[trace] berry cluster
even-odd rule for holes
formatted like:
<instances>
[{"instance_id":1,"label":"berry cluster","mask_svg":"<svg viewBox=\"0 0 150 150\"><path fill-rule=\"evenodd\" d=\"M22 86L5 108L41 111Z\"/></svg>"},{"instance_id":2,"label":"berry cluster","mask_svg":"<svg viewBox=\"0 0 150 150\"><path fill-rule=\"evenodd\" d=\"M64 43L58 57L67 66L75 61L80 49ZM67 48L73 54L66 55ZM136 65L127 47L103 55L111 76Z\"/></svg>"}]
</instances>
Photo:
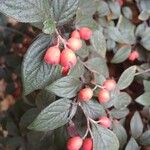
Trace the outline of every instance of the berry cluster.
<instances>
[{"instance_id":1,"label":"berry cluster","mask_svg":"<svg viewBox=\"0 0 150 150\"><path fill-rule=\"evenodd\" d=\"M92 34L92 32L89 28L85 27L83 27L78 30L76 30L71 33L71 37L67 40L69 41L65 41L65 39L63 39L64 48L61 52L61 49L59 47L59 43L55 46L50 47L46 52L44 59L47 64L56 65L60 64L61 65L63 69L62 68L62 72L65 76L68 73L69 69L75 66L77 62L77 58L75 54L75 52L81 49L82 45L82 41L81 39L85 40L89 40Z\"/></svg>"},{"instance_id":2,"label":"berry cluster","mask_svg":"<svg viewBox=\"0 0 150 150\"><path fill-rule=\"evenodd\" d=\"M137 50L132 51L129 55L128 58L130 61L134 61L139 58L139 54Z\"/></svg>"},{"instance_id":3,"label":"berry cluster","mask_svg":"<svg viewBox=\"0 0 150 150\"><path fill-rule=\"evenodd\" d=\"M81 137L77 136L73 137L68 140L67 147L68 150L78 150L82 147L83 150L92 150L93 148L93 142L91 138L87 138L83 140Z\"/></svg>"}]
</instances>

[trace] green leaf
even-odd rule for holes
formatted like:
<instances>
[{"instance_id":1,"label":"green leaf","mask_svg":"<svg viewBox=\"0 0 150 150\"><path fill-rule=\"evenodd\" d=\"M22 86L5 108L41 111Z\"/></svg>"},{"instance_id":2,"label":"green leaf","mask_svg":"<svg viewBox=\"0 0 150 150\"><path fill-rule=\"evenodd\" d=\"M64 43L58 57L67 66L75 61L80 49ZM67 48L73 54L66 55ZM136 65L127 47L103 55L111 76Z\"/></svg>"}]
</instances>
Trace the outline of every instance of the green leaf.
<instances>
[{"instance_id":1,"label":"green leaf","mask_svg":"<svg viewBox=\"0 0 150 150\"><path fill-rule=\"evenodd\" d=\"M75 14L77 10L79 1L77 0L53 0L52 3L52 15L54 19L58 25L62 25L69 21Z\"/></svg>"},{"instance_id":2,"label":"green leaf","mask_svg":"<svg viewBox=\"0 0 150 150\"><path fill-rule=\"evenodd\" d=\"M132 66L130 67L124 71L119 79L118 83L117 83L120 90L122 90L126 88L133 82L136 70L136 66Z\"/></svg>"},{"instance_id":3,"label":"green leaf","mask_svg":"<svg viewBox=\"0 0 150 150\"><path fill-rule=\"evenodd\" d=\"M90 69L95 72L99 74L101 74L105 76L106 77L108 77L109 72L108 74L108 69L105 59L101 57L94 57L96 58L92 58L87 61L86 64L89 68Z\"/></svg>"},{"instance_id":4,"label":"green leaf","mask_svg":"<svg viewBox=\"0 0 150 150\"><path fill-rule=\"evenodd\" d=\"M143 125L142 120L140 116L139 112L135 112L131 120L130 125L132 137L134 137L136 139L142 134L143 130Z\"/></svg>"},{"instance_id":5,"label":"green leaf","mask_svg":"<svg viewBox=\"0 0 150 150\"><path fill-rule=\"evenodd\" d=\"M95 31L94 31L92 36L91 39L92 50L96 51L98 54L101 54L99 55L105 58L106 54L106 40L103 34L102 29L100 29Z\"/></svg>"},{"instance_id":6,"label":"green leaf","mask_svg":"<svg viewBox=\"0 0 150 150\"><path fill-rule=\"evenodd\" d=\"M120 63L126 60L131 52L131 47L129 46L123 46L125 47L121 47L115 54L112 60L110 61L113 63Z\"/></svg>"},{"instance_id":7,"label":"green leaf","mask_svg":"<svg viewBox=\"0 0 150 150\"><path fill-rule=\"evenodd\" d=\"M97 124L93 123L92 124L93 141L93 149L96 150L100 150L100 149L104 150L108 149L106 150L118 150L119 148L119 142L115 134L110 130Z\"/></svg>"},{"instance_id":8,"label":"green leaf","mask_svg":"<svg viewBox=\"0 0 150 150\"><path fill-rule=\"evenodd\" d=\"M96 119L101 116L106 116L105 110L104 109L102 105L101 105L97 102L92 99L90 101L86 102L82 102L81 104L84 110L84 111L88 117L89 116L91 118Z\"/></svg>"},{"instance_id":9,"label":"green leaf","mask_svg":"<svg viewBox=\"0 0 150 150\"><path fill-rule=\"evenodd\" d=\"M143 82L144 86L144 90L147 92L150 92L150 81L144 80Z\"/></svg>"},{"instance_id":10,"label":"green leaf","mask_svg":"<svg viewBox=\"0 0 150 150\"><path fill-rule=\"evenodd\" d=\"M109 27L108 30L108 34L111 39L117 42L121 43L125 43L124 37L123 37L121 33L118 29L119 28L113 27Z\"/></svg>"},{"instance_id":11,"label":"green leaf","mask_svg":"<svg viewBox=\"0 0 150 150\"><path fill-rule=\"evenodd\" d=\"M45 90L42 90L36 97L36 98L35 102L38 109L41 110L45 108L46 106L50 105L50 103L54 102L56 100L56 96L52 93L49 92Z\"/></svg>"},{"instance_id":12,"label":"green leaf","mask_svg":"<svg viewBox=\"0 0 150 150\"><path fill-rule=\"evenodd\" d=\"M64 77L60 79L59 79L48 86L46 87L46 91L47 90L54 93L55 94L60 97L71 98L75 96L76 96L77 93L81 87L81 83L80 80L71 76L67 76L65 77Z\"/></svg>"},{"instance_id":13,"label":"green leaf","mask_svg":"<svg viewBox=\"0 0 150 150\"><path fill-rule=\"evenodd\" d=\"M124 109L112 109L110 112L111 116L116 119L120 119L125 117L129 114L129 110L126 108L122 108Z\"/></svg>"},{"instance_id":14,"label":"green leaf","mask_svg":"<svg viewBox=\"0 0 150 150\"><path fill-rule=\"evenodd\" d=\"M140 144L143 145L150 146L150 130L148 130L144 132L140 138Z\"/></svg>"},{"instance_id":15,"label":"green leaf","mask_svg":"<svg viewBox=\"0 0 150 150\"><path fill-rule=\"evenodd\" d=\"M149 18L150 14L148 11L144 10L142 11L141 11L140 15L138 17L140 20L145 21Z\"/></svg>"},{"instance_id":16,"label":"green leaf","mask_svg":"<svg viewBox=\"0 0 150 150\"><path fill-rule=\"evenodd\" d=\"M97 11L99 16L101 17L109 15L110 12L109 7L107 3L108 2L102 1L98 1L97 4Z\"/></svg>"},{"instance_id":17,"label":"green leaf","mask_svg":"<svg viewBox=\"0 0 150 150\"><path fill-rule=\"evenodd\" d=\"M76 111L76 105L72 106L72 101L67 99L59 99L51 104L42 111L34 121L28 128L31 129L39 131L46 131L53 130L66 124L74 115ZM72 107L74 107L75 110L72 113L71 108Z\"/></svg>"},{"instance_id":18,"label":"green leaf","mask_svg":"<svg viewBox=\"0 0 150 150\"><path fill-rule=\"evenodd\" d=\"M134 138L131 137L131 138L126 147L125 150L140 150L140 148Z\"/></svg>"},{"instance_id":19,"label":"green leaf","mask_svg":"<svg viewBox=\"0 0 150 150\"><path fill-rule=\"evenodd\" d=\"M21 118L19 125L21 129L26 129L32 122L37 116L39 113L39 112L36 108L32 108L30 109L24 113L22 117Z\"/></svg>"},{"instance_id":20,"label":"green leaf","mask_svg":"<svg viewBox=\"0 0 150 150\"><path fill-rule=\"evenodd\" d=\"M132 19L133 14L132 13L132 9L131 11L130 7L123 7L122 9L124 16L128 19Z\"/></svg>"},{"instance_id":21,"label":"green leaf","mask_svg":"<svg viewBox=\"0 0 150 150\"><path fill-rule=\"evenodd\" d=\"M85 68L79 59L77 63L71 70L70 69L69 75L74 77L78 77L76 78L80 77L84 74Z\"/></svg>"},{"instance_id":22,"label":"green leaf","mask_svg":"<svg viewBox=\"0 0 150 150\"><path fill-rule=\"evenodd\" d=\"M145 92L145 93L139 96L136 100L136 102L142 105L146 106L150 106L150 98L149 100L150 96L150 92Z\"/></svg>"},{"instance_id":23,"label":"green leaf","mask_svg":"<svg viewBox=\"0 0 150 150\"><path fill-rule=\"evenodd\" d=\"M114 121L113 124L113 128L112 126L113 130L114 134L115 133L118 138L120 145L121 150L127 141L127 135L126 131L122 125L117 121Z\"/></svg>"},{"instance_id":24,"label":"green leaf","mask_svg":"<svg viewBox=\"0 0 150 150\"><path fill-rule=\"evenodd\" d=\"M115 96L114 100L113 98L113 103L115 107L115 108L120 109L128 106L131 102L131 97L129 96L130 95L125 92L122 92Z\"/></svg>"},{"instance_id":25,"label":"green leaf","mask_svg":"<svg viewBox=\"0 0 150 150\"><path fill-rule=\"evenodd\" d=\"M50 34L54 33L56 27L54 21L53 20L49 18L48 20L47 18L46 22L45 20L43 24L44 26L42 30L45 34Z\"/></svg>"},{"instance_id":26,"label":"green leaf","mask_svg":"<svg viewBox=\"0 0 150 150\"><path fill-rule=\"evenodd\" d=\"M33 43L29 48L24 58L22 66L22 78L24 90L24 94L27 95L35 90L40 89L46 86L46 85L59 78L61 74L60 71L60 66L52 66L45 63L43 59L44 57L44 55L52 40L52 38L51 37L47 35L41 34Z\"/></svg>"},{"instance_id":27,"label":"green leaf","mask_svg":"<svg viewBox=\"0 0 150 150\"><path fill-rule=\"evenodd\" d=\"M12 17L21 22L27 22L32 23L37 22L41 22L45 21L45 19L49 17L50 11L49 12L50 4L50 0L26 0L24 1L20 0L2 0L1 3L0 12L1 12L11 17Z\"/></svg>"}]
</instances>

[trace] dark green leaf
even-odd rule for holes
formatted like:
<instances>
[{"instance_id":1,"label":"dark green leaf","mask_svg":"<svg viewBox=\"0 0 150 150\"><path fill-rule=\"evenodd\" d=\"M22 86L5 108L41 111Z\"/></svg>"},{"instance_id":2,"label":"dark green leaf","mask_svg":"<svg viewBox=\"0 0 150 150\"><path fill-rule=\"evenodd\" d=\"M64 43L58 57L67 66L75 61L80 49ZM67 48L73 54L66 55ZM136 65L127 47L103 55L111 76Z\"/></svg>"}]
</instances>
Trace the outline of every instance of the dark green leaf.
<instances>
[{"instance_id":1,"label":"dark green leaf","mask_svg":"<svg viewBox=\"0 0 150 150\"><path fill-rule=\"evenodd\" d=\"M118 150L119 148L119 142L115 134L110 130L97 124L92 123L92 127L93 139L93 149L96 150L101 150L99 149L106 150Z\"/></svg>"},{"instance_id":2,"label":"dark green leaf","mask_svg":"<svg viewBox=\"0 0 150 150\"><path fill-rule=\"evenodd\" d=\"M26 1L18 0L2 0L1 3L0 11L5 14L12 17L21 22L31 22L29 23L38 22L42 22L49 17L50 10L49 12L50 5L50 1L48 0L24 0Z\"/></svg>"},{"instance_id":3,"label":"dark green leaf","mask_svg":"<svg viewBox=\"0 0 150 150\"><path fill-rule=\"evenodd\" d=\"M131 120L130 125L132 137L134 137L136 139L142 134L143 130L143 123L141 118L139 112L135 112Z\"/></svg>"},{"instance_id":4,"label":"dark green leaf","mask_svg":"<svg viewBox=\"0 0 150 150\"><path fill-rule=\"evenodd\" d=\"M31 129L39 131L44 131L53 130L64 125L74 116L75 112L74 110L72 114L71 107L73 107L74 107L76 111L76 106L74 105L72 106L72 101L67 99L61 99L54 102L44 109L38 116L34 121L28 128Z\"/></svg>"},{"instance_id":5,"label":"dark green leaf","mask_svg":"<svg viewBox=\"0 0 150 150\"><path fill-rule=\"evenodd\" d=\"M60 67L58 66L52 66L45 63L43 59L44 57L44 55L51 42L52 38L50 36L42 34L37 38L29 48L24 58L22 68L22 78L24 89L24 94L26 95L34 91L35 90L40 89L44 87L49 83L50 83L54 80L60 77L61 73L60 72Z\"/></svg>"},{"instance_id":6,"label":"dark green leaf","mask_svg":"<svg viewBox=\"0 0 150 150\"><path fill-rule=\"evenodd\" d=\"M105 76L106 77L108 77L108 70L106 62L104 58L100 57L95 57L97 58L92 58L87 61L86 64L91 70L99 74L101 74Z\"/></svg>"},{"instance_id":7,"label":"dark green leaf","mask_svg":"<svg viewBox=\"0 0 150 150\"><path fill-rule=\"evenodd\" d=\"M54 93L58 96L67 98L71 98L75 96L76 96L77 93L81 87L81 83L80 80L71 76L67 76L65 77L64 77L56 81L49 85L46 89L49 91Z\"/></svg>"},{"instance_id":8,"label":"dark green leaf","mask_svg":"<svg viewBox=\"0 0 150 150\"><path fill-rule=\"evenodd\" d=\"M140 138L140 144L150 146L150 130L148 130L144 132Z\"/></svg>"},{"instance_id":9,"label":"dark green leaf","mask_svg":"<svg viewBox=\"0 0 150 150\"><path fill-rule=\"evenodd\" d=\"M144 80L143 82L144 86L144 90L147 92L150 92L150 81Z\"/></svg>"},{"instance_id":10,"label":"dark green leaf","mask_svg":"<svg viewBox=\"0 0 150 150\"><path fill-rule=\"evenodd\" d=\"M131 47L129 46L125 46L121 48L115 53L115 54L112 60L110 61L113 63L120 63L126 60L131 52Z\"/></svg>"},{"instance_id":11,"label":"dark green leaf","mask_svg":"<svg viewBox=\"0 0 150 150\"><path fill-rule=\"evenodd\" d=\"M80 60L78 60L77 64L70 70L69 75L73 76L74 77L80 77L84 74L85 68L83 64L82 64Z\"/></svg>"},{"instance_id":12,"label":"dark green leaf","mask_svg":"<svg viewBox=\"0 0 150 150\"><path fill-rule=\"evenodd\" d=\"M117 121L114 121L113 124L113 131L116 135L118 138L120 145L121 150L127 141L127 135L126 131L122 125Z\"/></svg>"},{"instance_id":13,"label":"dark green leaf","mask_svg":"<svg viewBox=\"0 0 150 150\"><path fill-rule=\"evenodd\" d=\"M78 0L53 0L52 3L52 15L54 19L57 23L57 24L62 25L69 21L75 14L77 10L78 6Z\"/></svg>"},{"instance_id":14,"label":"dark green leaf","mask_svg":"<svg viewBox=\"0 0 150 150\"><path fill-rule=\"evenodd\" d=\"M131 138L126 147L125 150L140 150L140 148L134 138Z\"/></svg>"},{"instance_id":15,"label":"dark green leaf","mask_svg":"<svg viewBox=\"0 0 150 150\"><path fill-rule=\"evenodd\" d=\"M56 97L54 94L45 90L42 90L36 97L36 98L35 102L39 110L42 110L43 109L51 103L55 101Z\"/></svg>"},{"instance_id":16,"label":"dark green leaf","mask_svg":"<svg viewBox=\"0 0 150 150\"><path fill-rule=\"evenodd\" d=\"M97 52L99 55L105 58L106 52L106 41L102 31L102 29L101 29L94 31L92 36L91 39L92 50Z\"/></svg>"},{"instance_id":17,"label":"dark green leaf","mask_svg":"<svg viewBox=\"0 0 150 150\"><path fill-rule=\"evenodd\" d=\"M121 94L120 92L118 96L117 94L113 100L113 103L115 107L115 108L120 109L126 107L130 104L131 100L131 97L125 92L121 92Z\"/></svg>"},{"instance_id":18,"label":"dark green leaf","mask_svg":"<svg viewBox=\"0 0 150 150\"><path fill-rule=\"evenodd\" d=\"M119 28L113 27L109 27L108 30L108 34L112 40L113 40L120 43L125 43L124 37L123 37L121 33L118 29Z\"/></svg>"},{"instance_id":19,"label":"dark green leaf","mask_svg":"<svg viewBox=\"0 0 150 150\"><path fill-rule=\"evenodd\" d=\"M91 118L96 119L101 116L106 116L105 110L104 109L102 105L101 105L97 102L92 99L90 101L86 102L82 102L81 104L84 110L84 111L88 117L89 116Z\"/></svg>"},{"instance_id":20,"label":"dark green leaf","mask_svg":"<svg viewBox=\"0 0 150 150\"><path fill-rule=\"evenodd\" d=\"M132 66L130 67L124 71L119 79L118 83L117 83L120 90L122 90L126 88L133 82L136 70L136 66Z\"/></svg>"},{"instance_id":21,"label":"dark green leaf","mask_svg":"<svg viewBox=\"0 0 150 150\"><path fill-rule=\"evenodd\" d=\"M139 96L136 100L136 102L142 105L146 106L150 106L150 92L145 92L145 93Z\"/></svg>"},{"instance_id":22,"label":"dark green leaf","mask_svg":"<svg viewBox=\"0 0 150 150\"><path fill-rule=\"evenodd\" d=\"M32 122L37 116L39 113L39 111L35 108L31 108L33 109L30 109L24 113L22 117L21 118L19 125L21 129L26 129Z\"/></svg>"},{"instance_id":23,"label":"dark green leaf","mask_svg":"<svg viewBox=\"0 0 150 150\"><path fill-rule=\"evenodd\" d=\"M43 24L44 26L42 30L45 34L50 34L54 33L56 27L54 22L55 21L51 19L47 19L46 22L45 20Z\"/></svg>"},{"instance_id":24,"label":"dark green leaf","mask_svg":"<svg viewBox=\"0 0 150 150\"><path fill-rule=\"evenodd\" d=\"M129 114L129 110L126 108L122 108L124 109L112 109L110 112L110 113L113 118L120 119L125 117Z\"/></svg>"}]
</instances>

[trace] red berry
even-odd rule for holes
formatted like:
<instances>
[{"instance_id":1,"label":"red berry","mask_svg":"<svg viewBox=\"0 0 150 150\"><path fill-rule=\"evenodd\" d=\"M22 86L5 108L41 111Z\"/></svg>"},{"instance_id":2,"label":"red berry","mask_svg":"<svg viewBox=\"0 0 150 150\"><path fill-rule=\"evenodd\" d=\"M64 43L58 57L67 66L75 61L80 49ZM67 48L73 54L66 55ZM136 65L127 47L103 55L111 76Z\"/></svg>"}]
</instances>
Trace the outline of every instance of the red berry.
<instances>
[{"instance_id":1,"label":"red berry","mask_svg":"<svg viewBox=\"0 0 150 150\"><path fill-rule=\"evenodd\" d=\"M105 89L108 89L106 90L111 91L115 89L116 85L116 81L112 79L110 79L105 81L104 81L103 85Z\"/></svg>"},{"instance_id":2,"label":"red berry","mask_svg":"<svg viewBox=\"0 0 150 150\"><path fill-rule=\"evenodd\" d=\"M81 148L83 141L81 137L77 136L70 138L67 143L67 150L79 150Z\"/></svg>"},{"instance_id":3,"label":"red berry","mask_svg":"<svg viewBox=\"0 0 150 150\"><path fill-rule=\"evenodd\" d=\"M71 37L76 38L80 38L80 34L79 31L75 30L71 33Z\"/></svg>"},{"instance_id":4,"label":"red berry","mask_svg":"<svg viewBox=\"0 0 150 150\"><path fill-rule=\"evenodd\" d=\"M66 67L62 67L62 73L65 77L68 73L70 68L68 66Z\"/></svg>"},{"instance_id":5,"label":"red berry","mask_svg":"<svg viewBox=\"0 0 150 150\"><path fill-rule=\"evenodd\" d=\"M93 142L91 138L86 138L83 142L83 150L92 150L93 148Z\"/></svg>"},{"instance_id":6,"label":"red berry","mask_svg":"<svg viewBox=\"0 0 150 150\"><path fill-rule=\"evenodd\" d=\"M124 1L124 0L117 0L117 1L121 7L122 5L123 7Z\"/></svg>"},{"instance_id":7,"label":"red berry","mask_svg":"<svg viewBox=\"0 0 150 150\"><path fill-rule=\"evenodd\" d=\"M91 88L85 88L81 90L80 89L79 95L79 99L82 101L88 101L92 98L93 94L93 92Z\"/></svg>"},{"instance_id":8,"label":"red berry","mask_svg":"<svg viewBox=\"0 0 150 150\"><path fill-rule=\"evenodd\" d=\"M136 51L131 52L128 58L130 61L135 61L139 56L139 55L138 51L134 50Z\"/></svg>"},{"instance_id":9,"label":"red berry","mask_svg":"<svg viewBox=\"0 0 150 150\"><path fill-rule=\"evenodd\" d=\"M77 60L76 56L72 50L68 49L64 49L61 54L60 57L60 64L64 67L69 67L70 68L76 65L77 61Z\"/></svg>"},{"instance_id":10,"label":"red berry","mask_svg":"<svg viewBox=\"0 0 150 150\"><path fill-rule=\"evenodd\" d=\"M100 117L99 119L99 123L103 126L107 128L110 128L111 126L111 122L109 118L104 116L105 117Z\"/></svg>"},{"instance_id":11,"label":"red berry","mask_svg":"<svg viewBox=\"0 0 150 150\"><path fill-rule=\"evenodd\" d=\"M80 49L81 49L82 45L82 41L81 40L77 38L71 37L68 41L68 46L71 50L76 51Z\"/></svg>"},{"instance_id":12,"label":"red berry","mask_svg":"<svg viewBox=\"0 0 150 150\"><path fill-rule=\"evenodd\" d=\"M46 52L46 53L44 57L45 62L48 64L59 64L60 60L60 49L59 48L54 46L55 47L50 47Z\"/></svg>"},{"instance_id":13,"label":"red berry","mask_svg":"<svg viewBox=\"0 0 150 150\"><path fill-rule=\"evenodd\" d=\"M99 91L98 95L98 99L100 103L105 103L109 101L110 100L110 96L108 91L105 89L103 89Z\"/></svg>"},{"instance_id":14,"label":"red berry","mask_svg":"<svg viewBox=\"0 0 150 150\"><path fill-rule=\"evenodd\" d=\"M81 29L80 27L79 34L80 32L80 37L85 40L89 40L92 35L92 30L86 27L82 27Z\"/></svg>"}]
</instances>

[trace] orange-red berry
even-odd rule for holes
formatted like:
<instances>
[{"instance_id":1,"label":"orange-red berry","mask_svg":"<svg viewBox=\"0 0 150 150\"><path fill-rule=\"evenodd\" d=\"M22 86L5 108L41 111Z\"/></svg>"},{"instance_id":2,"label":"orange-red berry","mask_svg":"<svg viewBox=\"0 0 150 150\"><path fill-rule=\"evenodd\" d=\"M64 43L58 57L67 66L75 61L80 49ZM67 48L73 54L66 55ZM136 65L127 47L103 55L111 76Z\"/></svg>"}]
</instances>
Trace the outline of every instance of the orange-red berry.
<instances>
[{"instance_id":1,"label":"orange-red berry","mask_svg":"<svg viewBox=\"0 0 150 150\"><path fill-rule=\"evenodd\" d=\"M62 67L62 73L65 77L67 75L70 69L68 66L66 67Z\"/></svg>"},{"instance_id":2,"label":"orange-red berry","mask_svg":"<svg viewBox=\"0 0 150 150\"><path fill-rule=\"evenodd\" d=\"M79 31L75 30L71 33L71 37L76 38L80 38L80 34Z\"/></svg>"},{"instance_id":3,"label":"orange-red berry","mask_svg":"<svg viewBox=\"0 0 150 150\"><path fill-rule=\"evenodd\" d=\"M79 99L82 101L88 101L92 98L93 94L93 90L90 88L83 88L85 89L81 89L79 93Z\"/></svg>"},{"instance_id":4,"label":"orange-red berry","mask_svg":"<svg viewBox=\"0 0 150 150\"><path fill-rule=\"evenodd\" d=\"M61 54L60 57L60 62L61 66L65 67L69 67L70 68L76 65L77 61L76 55L75 54L72 50L68 49L64 49Z\"/></svg>"},{"instance_id":5,"label":"orange-red berry","mask_svg":"<svg viewBox=\"0 0 150 150\"><path fill-rule=\"evenodd\" d=\"M122 5L123 7L124 1L124 0L117 0L117 1L121 7Z\"/></svg>"},{"instance_id":6,"label":"orange-red berry","mask_svg":"<svg viewBox=\"0 0 150 150\"><path fill-rule=\"evenodd\" d=\"M99 120L99 124L107 128L110 128L111 126L111 122L109 118L104 116L102 117L100 117Z\"/></svg>"},{"instance_id":7,"label":"orange-red berry","mask_svg":"<svg viewBox=\"0 0 150 150\"><path fill-rule=\"evenodd\" d=\"M81 40L77 38L71 37L68 41L68 46L70 49L74 51L79 51L77 50L81 49L82 45L82 40Z\"/></svg>"},{"instance_id":8,"label":"orange-red berry","mask_svg":"<svg viewBox=\"0 0 150 150\"><path fill-rule=\"evenodd\" d=\"M98 95L98 99L100 103L105 103L109 101L110 100L110 96L109 91L105 90L107 89L103 89L99 91Z\"/></svg>"},{"instance_id":9,"label":"orange-red berry","mask_svg":"<svg viewBox=\"0 0 150 150\"><path fill-rule=\"evenodd\" d=\"M79 34L80 32L80 37L85 40L89 40L92 35L92 30L86 27L82 27L81 29L80 27Z\"/></svg>"},{"instance_id":10,"label":"orange-red berry","mask_svg":"<svg viewBox=\"0 0 150 150\"><path fill-rule=\"evenodd\" d=\"M139 56L139 55L138 51L134 50L136 51L131 52L128 58L130 61L135 61Z\"/></svg>"},{"instance_id":11,"label":"orange-red berry","mask_svg":"<svg viewBox=\"0 0 150 150\"><path fill-rule=\"evenodd\" d=\"M105 81L104 81L103 85L105 89L108 89L106 90L111 91L115 89L116 85L116 81L112 79L110 79Z\"/></svg>"},{"instance_id":12,"label":"orange-red berry","mask_svg":"<svg viewBox=\"0 0 150 150\"><path fill-rule=\"evenodd\" d=\"M82 146L83 141L81 137L77 136L70 138L67 143L67 150L79 150Z\"/></svg>"},{"instance_id":13,"label":"orange-red berry","mask_svg":"<svg viewBox=\"0 0 150 150\"><path fill-rule=\"evenodd\" d=\"M91 138L86 138L83 142L83 150L93 150L93 142Z\"/></svg>"},{"instance_id":14,"label":"orange-red berry","mask_svg":"<svg viewBox=\"0 0 150 150\"><path fill-rule=\"evenodd\" d=\"M46 52L46 53L44 57L45 62L48 64L59 64L60 60L60 49L59 48L54 46L55 47L50 47Z\"/></svg>"}]
</instances>

